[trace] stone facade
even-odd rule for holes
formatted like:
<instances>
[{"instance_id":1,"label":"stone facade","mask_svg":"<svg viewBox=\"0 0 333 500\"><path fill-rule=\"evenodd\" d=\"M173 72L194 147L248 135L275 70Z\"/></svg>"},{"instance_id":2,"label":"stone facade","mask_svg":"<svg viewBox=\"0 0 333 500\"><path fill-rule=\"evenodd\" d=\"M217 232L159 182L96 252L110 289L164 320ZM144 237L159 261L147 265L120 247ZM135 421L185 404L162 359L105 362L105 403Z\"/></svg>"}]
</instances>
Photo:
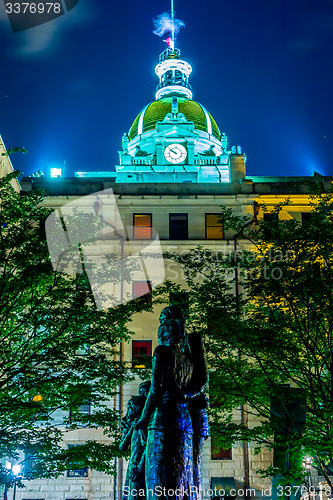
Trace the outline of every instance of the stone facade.
<instances>
[{"instance_id":1,"label":"stone facade","mask_svg":"<svg viewBox=\"0 0 333 500\"><path fill-rule=\"evenodd\" d=\"M289 195L292 204L284 207L279 216L283 219L295 218L300 221L302 212L309 212L309 181L319 180L311 177L295 179L278 178L262 182L245 179L244 183L191 185L159 183L155 185L129 184L119 184L103 178L97 180L77 179L54 179L51 184L50 180L45 178L31 178L22 180L22 187L26 190L43 187L48 192L44 202L49 206L57 207L86 195L100 190L104 187L113 189L124 227L132 226L134 213L151 213L154 227L159 235L163 251L168 250L184 252L200 244L209 249L229 252L233 243L233 232L226 232L223 239L207 240L205 234L205 213L218 213L222 204L232 208L235 213L252 215L259 204L264 202L270 210ZM118 479L90 470L87 477L71 478L64 476L50 480L37 480L26 483L26 489L17 492L17 500L51 500L92 499L119 498ZM236 443L232 450L232 458L224 460L212 460L211 455L210 438L204 444L202 474L204 491L208 491L214 481L220 480L235 481L235 485L240 488L244 481L244 451L242 443ZM135 331L134 340L152 341L152 352L158 343L156 335L159 312L163 306L156 306L153 314L146 312L136 315L131 328ZM256 473L259 469L272 463L272 454L267 450L258 455L254 455L254 446L250 442L248 449L250 487L254 489L257 496L261 496L262 490L271 486L270 479L263 479ZM169 240L169 213L188 213L188 239ZM78 443L92 437L91 431L82 429L64 437L65 444ZM135 380L123 388L123 399L122 410L125 411L127 402L132 395L136 394L140 380ZM182 283L182 275L179 269L172 263L167 262L165 267L166 278ZM131 367L132 359L132 343L124 345L124 359ZM332 184L332 178L320 178L323 188L328 189ZM121 460L118 465L122 467L122 478L126 473L126 460ZM245 247L247 242L239 240L239 248ZM100 432L96 439L105 439ZM240 419L240 414L235 414L235 419Z\"/></svg>"}]
</instances>

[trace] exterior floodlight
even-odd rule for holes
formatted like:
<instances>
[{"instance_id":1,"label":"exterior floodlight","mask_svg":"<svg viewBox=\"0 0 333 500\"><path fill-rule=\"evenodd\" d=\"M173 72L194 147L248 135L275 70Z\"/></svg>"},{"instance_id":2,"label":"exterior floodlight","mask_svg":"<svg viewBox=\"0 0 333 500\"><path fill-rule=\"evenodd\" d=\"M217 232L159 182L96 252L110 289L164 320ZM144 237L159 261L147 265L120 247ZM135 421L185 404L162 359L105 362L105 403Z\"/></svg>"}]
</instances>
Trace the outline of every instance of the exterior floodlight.
<instances>
[{"instance_id":1,"label":"exterior floodlight","mask_svg":"<svg viewBox=\"0 0 333 500\"><path fill-rule=\"evenodd\" d=\"M51 172L51 176L52 178L61 177L62 173L62 169L60 168L51 168L50 171Z\"/></svg>"},{"instance_id":2,"label":"exterior floodlight","mask_svg":"<svg viewBox=\"0 0 333 500\"><path fill-rule=\"evenodd\" d=\"M12 470L13 474L17 476L19 473L20 475L21 470L21 466L18 464L16 464L12 466Z\"/></svg>"}]
</instances>

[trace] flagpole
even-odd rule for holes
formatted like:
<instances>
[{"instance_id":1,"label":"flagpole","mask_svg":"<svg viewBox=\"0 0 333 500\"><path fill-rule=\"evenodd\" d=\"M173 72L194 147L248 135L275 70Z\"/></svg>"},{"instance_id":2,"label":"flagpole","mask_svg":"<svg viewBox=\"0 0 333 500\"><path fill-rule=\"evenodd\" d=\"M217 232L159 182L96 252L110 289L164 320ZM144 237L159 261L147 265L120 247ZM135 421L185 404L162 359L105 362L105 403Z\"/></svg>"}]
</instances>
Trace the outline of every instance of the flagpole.
<instances>
[{"instance_id":1,"label":"flagpole","mask_svg":"<svg viewBox=\"0 0 333 500\"><path fill-rule=\"evenodd\" d=\"M171 11L172 29L172 34L173 50L175 47L175 41L174 24L174 0L171 0Z\"/></svg>"}]
</instances>

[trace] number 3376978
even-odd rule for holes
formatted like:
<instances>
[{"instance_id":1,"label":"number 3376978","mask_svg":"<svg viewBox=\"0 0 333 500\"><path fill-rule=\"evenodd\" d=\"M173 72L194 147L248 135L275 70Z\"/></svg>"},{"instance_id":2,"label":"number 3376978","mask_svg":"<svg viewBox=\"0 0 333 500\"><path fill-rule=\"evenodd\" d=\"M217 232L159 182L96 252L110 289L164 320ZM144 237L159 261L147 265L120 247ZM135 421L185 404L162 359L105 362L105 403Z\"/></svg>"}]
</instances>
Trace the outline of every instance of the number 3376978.
<instances>
[{"instance_id":1,"label":"number 3376978","mask_svg":"<svg viewBox=\"0 0 333 500\"><path fill-rule=\"evenodd\" d=\"M19 3L17 2L13 3L9 2L5 4L7 14L48 14L52 13L57 14L61 13L61 4L52 2L42 3L35 3L25 2Z\"/></svg>"}]
</instances>

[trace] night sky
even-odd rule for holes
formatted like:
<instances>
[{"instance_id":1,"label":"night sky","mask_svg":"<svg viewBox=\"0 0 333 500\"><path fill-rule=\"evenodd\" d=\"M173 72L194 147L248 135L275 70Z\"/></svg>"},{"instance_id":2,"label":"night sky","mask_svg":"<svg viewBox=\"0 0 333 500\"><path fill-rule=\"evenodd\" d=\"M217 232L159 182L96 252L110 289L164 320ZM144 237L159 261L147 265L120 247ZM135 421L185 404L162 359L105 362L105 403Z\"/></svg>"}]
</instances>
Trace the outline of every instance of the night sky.
<instances>
[{"instance_id":1,"label":"night sky","mask_svg":"<svg viewBox=\"0 0 333 500\"><path fill-rule=\"evenodd\" d=\"M227 134L230 147L238 143L247 155L247 175L311 175L314 170L324 175L333 175L331 152L333 148L332 105L333 83L333 0L175 0L176 16L187 24L181 31L176 45L193 68L191 82L195 99L205 106L214 117L221 131ZM73 175L75 171L110 171L118 161L121 138L141 109L154 98L157 79L154 70L159 54L167 47L163 41L152 33L154 16L170 9L170 0L128 0L124 1L100 0L80 0L76 7L65 15L40 27L12 34L2 2L0 8L1 78L0 85L0 132L7 147L26 146L29 155L16 154L12 159L13 164L27 175L40 169L48 175L50 167L62 166L65 159L67 175Z\"/></svg>"}]
</instances>

